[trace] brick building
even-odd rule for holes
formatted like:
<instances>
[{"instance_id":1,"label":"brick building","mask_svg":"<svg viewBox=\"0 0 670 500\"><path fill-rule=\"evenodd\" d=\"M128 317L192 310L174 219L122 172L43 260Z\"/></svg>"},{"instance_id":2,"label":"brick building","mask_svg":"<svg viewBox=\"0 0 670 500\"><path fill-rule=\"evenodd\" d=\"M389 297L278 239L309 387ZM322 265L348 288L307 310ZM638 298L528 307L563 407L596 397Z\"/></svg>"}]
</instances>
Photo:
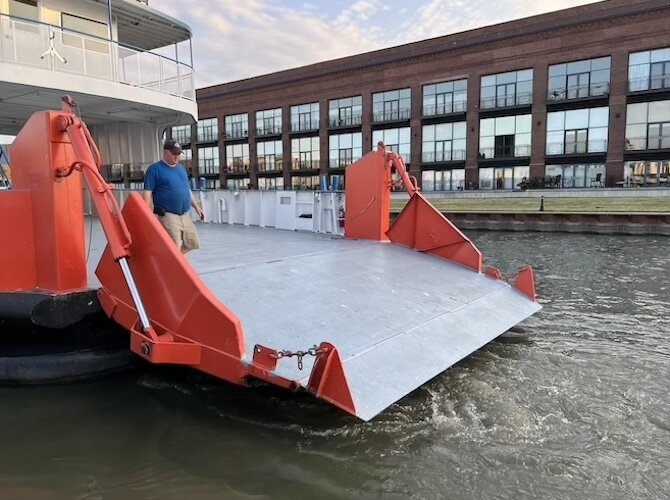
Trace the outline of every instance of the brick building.
<instances>
[{"instance_id":1,"label":"brick building","mask_svg":"<svg viewBox=\"0 0 670 500\"><path fill-rule=\"evenodd\" d=\"M425 191L473 189L512 190L525 181L530 187L581 188L647 185L667 187L670 153L670 0L610 0L225 84L200 89L196 92L200 119L196 125L173 127L171 133L183 143L191 172L211 188L314 189L326 182L331 186L344 185L344 167L369 152L380 140L402 155Z\"/></svg>"}]
</instances>

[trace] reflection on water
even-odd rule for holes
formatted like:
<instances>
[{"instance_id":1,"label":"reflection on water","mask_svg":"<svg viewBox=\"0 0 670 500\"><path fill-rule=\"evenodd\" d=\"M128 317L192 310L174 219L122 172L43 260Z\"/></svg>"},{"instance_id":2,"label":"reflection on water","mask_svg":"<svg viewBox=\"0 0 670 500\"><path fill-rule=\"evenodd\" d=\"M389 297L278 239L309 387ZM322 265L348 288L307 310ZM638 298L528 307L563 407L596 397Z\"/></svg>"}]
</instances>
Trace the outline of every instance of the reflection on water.
<instances>
[{"instance_id":1,"label":"reflection on water","mask_svg":"<svg viewBox=\"0 0 670 500\"><path fill-rule=\"evenodd\" d=\"M520 343L493 343L396 404L371 423L363 423L309 397L295 397L273 388L239 389L184 370L150 368L100 382L72 386L0 389L0 498L24 499L265 498L437 498L454 499L617 498L658 499L670 496L670 397L666 386L670 375L670 255L668 238L530 233L471 233L490 262L509 276L525 263L535 266L543 311L524 324L531 341Z\"/></svg>"}]
</instances>

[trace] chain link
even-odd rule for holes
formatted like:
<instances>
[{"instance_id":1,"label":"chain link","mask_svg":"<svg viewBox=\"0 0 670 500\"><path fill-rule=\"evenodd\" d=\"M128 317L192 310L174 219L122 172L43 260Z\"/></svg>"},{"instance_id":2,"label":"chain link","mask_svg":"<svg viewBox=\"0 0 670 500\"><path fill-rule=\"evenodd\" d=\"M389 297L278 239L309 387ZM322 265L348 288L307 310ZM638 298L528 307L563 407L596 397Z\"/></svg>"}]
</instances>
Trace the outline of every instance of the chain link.
<instances>
[{"instance_id":1,"label":"chain link","mask_svg":"<svg viewBox=\"0 0 670 500\"><path fill-rule=\"evenodd\" d=\"M296 352L285 350L277 351L276 359L280 359L286 357L297 357L298 367L299 371L303 369L303 358L306 356L316 356L325 350L319 348L315 345L310 348L304 351L303 350L295 351Z\"/></svg>"}]
</instances>

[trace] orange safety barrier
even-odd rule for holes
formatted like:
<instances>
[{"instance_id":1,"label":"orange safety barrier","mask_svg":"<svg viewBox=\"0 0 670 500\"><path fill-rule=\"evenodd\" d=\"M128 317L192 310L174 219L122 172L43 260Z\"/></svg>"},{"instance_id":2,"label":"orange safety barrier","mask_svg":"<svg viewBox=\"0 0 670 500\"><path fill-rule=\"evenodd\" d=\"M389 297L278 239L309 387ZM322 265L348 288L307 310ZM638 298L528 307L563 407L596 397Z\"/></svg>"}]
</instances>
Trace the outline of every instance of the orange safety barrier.
<instances>
[{"instance_id":1,"label":"orange safety barrier","mask_svg":"<svg viewBox=\"0 0 670 500\"><path fill-rule=\"evenodd\" d=\"M106 248L96 271L103 286L99 293L101 304L106 313L132 332L131 350L153 363L169 363L189 365L216 376L235 383L241 383L245 373L240 362L246 353L242 326L237 316L220 303L178 250L140 195L134 192L127 201L122 213L133 238L129 265L157 337L153 340L142 333L138 320L138 314L120 268L116 263L110 248Z\"/></svg>"},{"instance_id":2,"label":"orange safety barrier","mask_svg":"<svg viewBox=\"0 0 670 500\"><path fill-rule=\"evenodd\" d=\"M482 254L471 241L442 214L420 193L415 180L409 176L403 160L395 152L387 151L381 143L378 150L370 153L346 169L347 178L345 236L350 239L368 239L380 241L388 241L426 253L432 254L481 272L483 263ZM390 228L390 209L392 169L397 171L410 196L410 200Z\"/></svg>"}]
</instances>

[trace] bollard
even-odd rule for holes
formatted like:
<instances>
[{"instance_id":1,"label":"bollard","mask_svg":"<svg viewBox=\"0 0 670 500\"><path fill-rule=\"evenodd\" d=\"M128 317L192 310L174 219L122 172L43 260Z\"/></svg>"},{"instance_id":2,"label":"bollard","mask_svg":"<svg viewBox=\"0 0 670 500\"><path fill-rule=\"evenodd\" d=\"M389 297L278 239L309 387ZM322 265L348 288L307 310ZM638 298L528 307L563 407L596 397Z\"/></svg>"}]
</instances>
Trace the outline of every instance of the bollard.
<instances>
[{"instance_id":1,"label":"bollard","mask_svg":"<svg viewBox=\"0 0 670 500\"><path fill-rule=\"evenodd\" d=\"M540 204L539 211L544 211L544 198L545 197L541 196L541 200Z\"/></svg>"}]
</instances>

